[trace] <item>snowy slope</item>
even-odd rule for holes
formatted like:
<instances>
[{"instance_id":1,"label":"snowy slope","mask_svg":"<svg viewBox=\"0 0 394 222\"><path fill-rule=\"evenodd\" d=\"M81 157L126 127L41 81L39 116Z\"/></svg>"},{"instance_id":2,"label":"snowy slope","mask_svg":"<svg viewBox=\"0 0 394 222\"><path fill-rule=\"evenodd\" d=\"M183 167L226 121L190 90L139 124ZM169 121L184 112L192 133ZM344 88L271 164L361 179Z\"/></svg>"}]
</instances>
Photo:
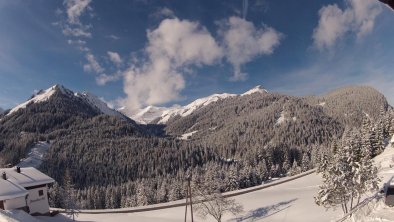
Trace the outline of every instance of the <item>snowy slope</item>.
<instances>
[{"instance_id":1,"label":"snowy slope","mask_svg":"<svg viewBox=\"0 0 394 222\"><path fill-rule=\"evenodd\" d=\"M76 93L74 94L75 96L80 98L87 102L89 105L99 110L101 113L112 116L117 116L123 118L124 116L124 115L117 111L113 109L109 108L107 104L96 96L92 94L87 92L82 92L84 93Z\"/></svg>"},{"instance_id":2,"label":"snowy slope","mask_svg":"<svg viewBox=\"0 0 394 222\"><path fill-rule=\"evenodd\" d=\"M149 106L140 111L136 114L130 117L134 120L142 124L147 124L158 118L162 116L164 112L168 110L169 109L165 107L161 107Z\"/></svg>"},{"instance_id":3,"label":"snowy slope","mask_svg":"<svg viewBox=\"0 0 394 222\"><path fill-rule=\"evenodd\" d=\"M5 110L0 107L0 113L1 115L4 111Z\"/></svg>"},{"instance_id":4,"label":"snowy slope","mask_svg":"<svg viewBox=\"0 0 394 222\"><path fill-rule=\"evenodd\" d=\"M253 88L242 94L241 95L241 96L250 95L256 93L267 93L269 92L265 89L260 86L262 85L257 85L257 86Z\"/></svg>"},{"instance_id":5,"label":"snowy slope","mask_svg":"<svg viewBox=\"0 0 394 222\"><path fill-rule=\"evenodd\" d=\"M158 124L163 124L167 123L170 118L179 115L183 117L191 114L195 111L212 103L220 100L233 97L238 96L237 94L221 93L223 94L214 94L206 97L200 98L196 100L185 106L171 107L167 108L165 107L161 107L149 106L141 110L136 114L130 117L132 119L140 123L145 124L149 123L158 118L159 118ZM250 95L256 93L268 93L268 91L264 89L259 85L255 87L240 95L241 96Z\"/></svg>"},{"instance_id":6,"label":"snowy slope","mask_svg":"<svg viewBox=\"0 0 394 222\"><path fill-rule=\"evenodd\" d=\"M50 146L50 144L45 141L40 141L32 147L28 154L26 158L22 159L21 160L19 164L17 166L24 168L27 167L33 167L37 168L40 166L44 159L45 155L48 151Z\"/></svg>"},{"instance_id":7,"label":"snowy slope","mask_svg":"<svg viewBox=\"0 0 394 222\"><path fill-rule=\"evenodd\" d=\"M11 109L7 115L10 115L18 110L26 108L27 106L33 103L38 103L46 101L55 93L57 89L64 90L62 86L58 85L55 85L46 90L41 90L30 99L25 102L18 105L12 109Z\"/></svg>"}]
</instances>

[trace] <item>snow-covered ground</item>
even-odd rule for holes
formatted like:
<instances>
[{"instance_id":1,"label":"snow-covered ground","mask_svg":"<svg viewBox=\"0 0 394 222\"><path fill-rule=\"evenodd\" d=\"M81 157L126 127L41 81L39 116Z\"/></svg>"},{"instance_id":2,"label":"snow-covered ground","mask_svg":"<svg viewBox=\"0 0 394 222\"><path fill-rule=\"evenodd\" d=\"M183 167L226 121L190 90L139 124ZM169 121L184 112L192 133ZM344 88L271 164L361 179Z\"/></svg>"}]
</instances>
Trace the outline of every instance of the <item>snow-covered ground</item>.
<instances>
[{"instance_id":1,"label":"snow-covered ground","mask_svg":"<svg viewBox=\"0 0 394 222\"><path fill-rule=\"evenodd\" d=\"M279 118L277 120L275 125L279 125L286 122L287 121L293 120L294 122L298 119L295 116L290 118L287 118L286 115L287 115L285 111L282 111Z\"/></svg>"},{"instance_id":2,"label":"snow-covered ground","mask_svg":"<svg viewBox=\"0 0 394 222\"><path fill-rule=\"evenodd\" d=\"M233 197L238 202L244 206L244 213L237 216L226 215L222 221L234 222L243 221L289 221L302 222L331 221L340 217L341 211L327 211L323 208L315 205L313 197L316 193L321 180L319 176L313 173L304 177L288 182L257 191ZM151 211L133 213L83 214L79 214L77 220L80 221L114 221L121 222L125 221L154 222L160 221L167 222L184 221L185 206ZM65 217L62 213L54 218L38 217L44 221L64 221ZM201 219L195 215L195 221L215 221L211 218Z\"/></svg>"},{"instance_id":3,"label":"snow-covered ground","mask_svg":"<svg viewBox=\"0 0 394 222\"><path fill-rule=\"evenodd\" d=\"M50 144L44 141L40 141L33 147L31 149L28 154L26 158L22 159L18 165L16 165L23 168L26 167L33 167L38 168L41 164L43 160L46 153L47 153L50 146Z\"/></svg>"},{"instance_id":4,"label":"snow-covered ground","mask_svg":"<svg viewBox=\"0 0 394 222\"><path fill-rule=\"evenodd\" d=\"M297 179L260 190L232 197L244 206L244 212L236 216L227 215L222 219L227 222L254 221L270 221L274 222L291 221L297 222L334 221L341 219L343 213L340 209L336 210L326 210L325 208L317 206L314 202L314 198L321 183L321 177L314 173ZM77 218L77 221L115 221L119 222L128 221L149 222L164 221L162 222L183 221L184 219L185 207L176 207L172 208L133 213L116 213L94 214L80 213ZM375 199L355 212L351 218L347 218L347 221L363 221L367 222L378 221L394 221L394 209L387 206L383 203L382 199ZM389 167L394 164L394 148L388 146L384 152L375 158L375 162L379 168L379 175L382 179L381 186L391 178L394 174L394 168ZM59 221L69 221L64 214L60 214L54 217L35 217L37 220L50 222ZM210 218L202 219L196 216L194 221L215 221ZM12 221L2 219L0 214L0 221ZM371 193L369 196L375 195Z\"/></svg>"},{"instance_id":5,"label":"snow-covered ground","mask_svg":"<svg viewBox=\"0 0 394 222\"><path fill-rule=\"evenodd\" d=\"M31 216L25 212L21 210L16 210L4 211L0 210L0 222L20 222L18 221L25 222L40 222L41 220L37 218Z\"/></svg>"},{"instance_id":6,"label":"snow-covered ground","mask_svg":"<svg viewBox=\"0 0 394 222\"><path fill-rule=\"evenodd\" d=\"M183 140L188 140L190 136L191 137L194 133L198 132L198 130L194 131L193 131L189 133L186 133L180 136L180 139Z\"/></svg>"}]
</instances>

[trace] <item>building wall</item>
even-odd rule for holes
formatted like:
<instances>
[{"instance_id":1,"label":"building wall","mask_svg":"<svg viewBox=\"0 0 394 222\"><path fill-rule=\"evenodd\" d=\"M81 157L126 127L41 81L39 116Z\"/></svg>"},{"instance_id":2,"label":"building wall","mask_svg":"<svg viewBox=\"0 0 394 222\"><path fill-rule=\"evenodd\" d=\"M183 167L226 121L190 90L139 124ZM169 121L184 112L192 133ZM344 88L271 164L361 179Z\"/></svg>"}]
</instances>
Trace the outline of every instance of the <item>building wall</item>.
<instances>
[{"instance_id":1,"label":"building wall","mask_svg":"<svg viewBox=\"0 0 394 222\"><path fill-rule=\"evenodd\" d=\"M17 198L12 199L8 200L5 200L4 202L4 206L5 210L11 210L13 209L22 208L26 206L26 202L25 197L19 197Z\"/></svg>"},{"instance_id":2,"label":"building wall","mask_svg":"<svg viewBox=\"0 0 394 222\"><path fill-rule=\"evenodd\" d=\"M36 188L28 190L29 192L28 198L27 202L30 210L30 214L45 214L49 213L49 206L47 192L47 186L44 187ZM39 191L42 190L42 196L39 195Z\"/></svg>"}]
</instances>

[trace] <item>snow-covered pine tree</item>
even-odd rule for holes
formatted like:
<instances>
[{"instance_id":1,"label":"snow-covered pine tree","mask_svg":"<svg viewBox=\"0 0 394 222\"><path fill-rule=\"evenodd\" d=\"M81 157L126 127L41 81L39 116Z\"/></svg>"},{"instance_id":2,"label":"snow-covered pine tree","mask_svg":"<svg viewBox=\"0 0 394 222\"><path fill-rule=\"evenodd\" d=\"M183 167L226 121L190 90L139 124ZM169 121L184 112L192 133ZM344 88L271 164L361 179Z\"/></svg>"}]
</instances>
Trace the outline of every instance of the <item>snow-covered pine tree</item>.
<instances>
[{"instance_id":1,"label":"snow-covered pine tree","mask_svg":"<svg viewBox=\"0 0 394 222\"><path fill-rule=\"evenodd\" d=\"M179 181L174 181L170 186L168 197L170 201L178 200L182 198L183 197L182 193L184 192L180 189L184 189L183 188Z\"/></svg>"},{"instance_id":2,"label":"snow-covered pine tree","mask_svg":"<svg viewBox=\"0 0 394 222\"><path fill-rule=\"evenodd\" d=\"M291 168L289 172L290 177L291 176L301 173L301 166L300 168L297 162L297 160L294 160Z\"/></svg>"},{"instance_id":3,"label":"snow-covered pine tree","mask_svg":"<svg viewBox=\"0 0 394 222\"><path fill-rule=\"evenodd\" d=\"M376 155L380 154L381 153L384 151L384 127L383 122L381 119L378 123L377 128L377 134L376 132L377 138L377 151Z\"/></svg>"},{"instance_id":4,"label":"snow-covered pine tree","mask_svg":"<svg viewBox=\"0 0 394 222\"><path fill-rule=\"evenodd\" d=\"M226 174L226 178L224 186L225 187L228 189L225 191L230 191L239 189L239 182L237 170L235 165L231 165L228 170L228 174Z\"/></svg>"},{"instance_id":5,"label":"snow-covered pine tree","mask_svg":"<svg viewBox=\"0 0 394 222\"><path fill-rule=\"evenodd\" d=\"M370 154L370 158L372 158L373 151L373 147L371 141L372 136L371 135L371 123L369 119L368 118L364 118L363 120L363 124L361 130L361 135L362 149L369 153Z\"/></svg>"},{"instance_id":6,"label":"snow-covered pine tree","mask_svg":"<svg viewBox=\"0 0 394 222\"><path fill-rule=\"evenodd\" d=\"M161 183L156 195L157 201L159 203L167 202L168 200L168 194L167 181L165 180L164 179L162 183Z\"/></svg>"},{"instance_id":7,"label":"snow-covered pine tree","mask_svg":"<svg viewBox=\"0 0 394 222\"><path fill-rule=\"evenodd\" d=\"M305 152L303 153L302 162L302 172L308 171L310 168L310 161L309 156L307 152Z\"/></svg>"},{"instance_id":8,"label":"snow-covered pine tree","mask_svg":"<svg viewBox=\"0 0 394 222\"><path fill-rule=\"evenodd\" d=\"M371 156L368 149L363 149L361 136L353 133L350 137L342 139L343 145L336 150L332 161L322 161L322 166L318 166L318 172L322 172L323 182L315 199L316 204L328 208L340 206L345 214L358 204L362 195L366 192L372 190L377 189L378 178L377 177L377 168L372 164Z\"/></svg>"},{"instance_id":9,"label":"snow-covered pine tree","mask_svg":"<svg viewBox=\"0 0 394 222\"><path fill-rule=\"evenodd\" d=\"M291 168L289 159L287 155L286 154L285 159L282 165L282 170L285 175L290 169Z\"/></svg>"},{"instance_id":10,"label":"snow-covered pine tree","mask_svg":"<svg viewBox=\"0 0 394 222\"><path fill-rule=\"evenodd\" d=\"M136 188L136 201L138 206L142 206L150 204L149 203L148 192L147 187L144 183L143 179L142 181L139 181Z\"/></svg>"},{"instance_id":11,"label":"snow-covered pine tree","mask_svg":"<svg viewBox=\"0 0 394 222\"><path fill-rule=\"evenodd\" d=\"M54 182L52 186L49 189L49 205L52 207L58 208L63 206L63 197L62 199L63 193L63 188L61 188L57 182Z\"/></svg>"}]
</instances>

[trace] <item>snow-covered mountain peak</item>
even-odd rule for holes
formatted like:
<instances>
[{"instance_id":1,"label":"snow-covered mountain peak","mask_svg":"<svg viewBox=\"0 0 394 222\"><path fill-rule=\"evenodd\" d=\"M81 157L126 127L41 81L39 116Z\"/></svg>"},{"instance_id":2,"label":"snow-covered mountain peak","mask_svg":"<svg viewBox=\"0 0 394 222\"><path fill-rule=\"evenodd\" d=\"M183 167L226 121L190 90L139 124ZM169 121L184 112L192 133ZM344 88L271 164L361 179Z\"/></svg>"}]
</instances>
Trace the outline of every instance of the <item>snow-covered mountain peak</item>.
<instances>
[{"instance_id":1,"label":"snow-covered mountain peak","mask_svg":"<svg viewBox=\"0 0 394 222\"><path fill-rule=\"evenodd\" d=\"M198 109L208 105L221 99L226 99L224 98L238 96L235 94L222 93L224 94L215 94L202 98L200 98L184 106L173 106L168 108L164 107L147 106L134 115L129 117L136 121L143 124L147 124L158 118L159 118L158 124L165 124L172 117L179 115L183 117L191 114Z\"/></svg>"},{"instance_id":2,"label":"snow-covered mountain peak","mask_svg":"<svg viewBox=\"0 0 394 222\"><path fill-rule=\"evenodd\" d=\"M46 101L58 90L59 90L64 93L66 92L65 88L62 86L57 84L45 90L41 90L39 91L35 94L28 100L25 102L18 105L9 111L7 115L9 115L21 109L26 108L26 106L32 103L38 103Z\"/></svg>"},{"instance_id":3,"label":"snow-covered mountain peak","mask_svg":"<svg viewBox=\"0 0 394 222\"><path fill-rule=\"evenodd\" d=\"M121 113L110 108L108 106L106 103L96 96L88 92L76 93L59 84L57 84L45 90L40 90L36 93L29 99L25 102L22 103L11 109L7 115L10 115L18 110L26 108L29 104L38 103L42 102L47 101L57 92L59 92L66 96L70 98L78 98L83 100L84 102L100 112L104 114L126 118Z\"/></svg>"},{"instance_id":4,"label":"snow-covered mountain peak","mask_svg":"<svg viewBox=\"0 0 394 222\"><path fill-rule=\"evenodd\" d=\"M254 94L255 93L267 93L269 92L260 85L257 85L257 86L253 88L242 94L241 95L241 96Z\"/></svg>"}]
</instances>

